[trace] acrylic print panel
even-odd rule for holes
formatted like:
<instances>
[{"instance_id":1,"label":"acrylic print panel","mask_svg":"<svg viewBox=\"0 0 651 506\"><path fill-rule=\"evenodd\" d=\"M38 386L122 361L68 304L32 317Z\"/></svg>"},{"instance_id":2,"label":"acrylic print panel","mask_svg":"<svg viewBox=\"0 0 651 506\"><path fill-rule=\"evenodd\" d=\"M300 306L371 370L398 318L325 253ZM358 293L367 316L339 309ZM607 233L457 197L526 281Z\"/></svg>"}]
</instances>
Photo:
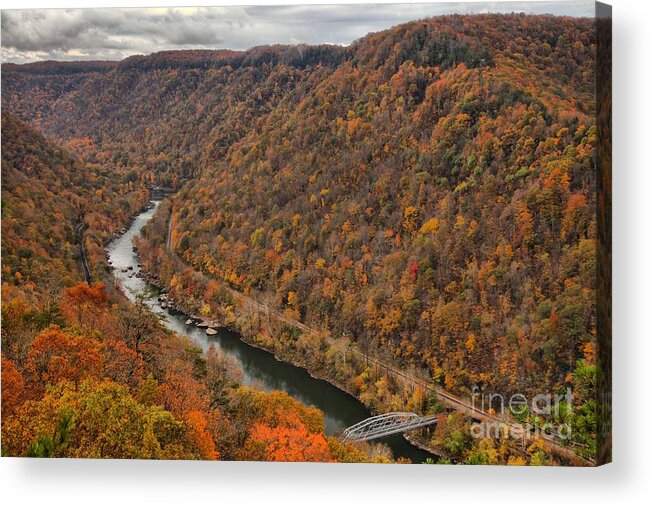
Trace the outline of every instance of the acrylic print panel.
<instances>
[{"instance_id":1,"label":"acrylic print panel","mask_svg":"<svg viewBox=\"0 0 651 506\"><path fill-rule=\"evenodd\" d=\"M610 461L610 7L589 2L508 3L2 11L2 456L110 458L590 466Z\"/></svg>"}]
</instances>

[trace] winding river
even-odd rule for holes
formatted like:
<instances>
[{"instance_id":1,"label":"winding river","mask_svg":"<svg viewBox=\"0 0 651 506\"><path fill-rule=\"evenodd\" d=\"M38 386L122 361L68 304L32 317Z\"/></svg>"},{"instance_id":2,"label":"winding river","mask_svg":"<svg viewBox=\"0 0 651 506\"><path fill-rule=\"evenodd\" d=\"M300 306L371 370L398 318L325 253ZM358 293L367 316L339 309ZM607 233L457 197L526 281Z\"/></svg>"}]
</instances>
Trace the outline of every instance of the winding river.
<instances>
[{"instance_id":1,"label":"winding river","mask_svg":"<svg viewBox=\"0 0 651 506\"><path fill-rule=\"evenodd\" d=\"M356 399L325 381L311 377L306 370L278 360L270 353L249 345L243 341L237 333L222 330L213 336L208 336L203 328L185 324L186 316L172 309L162 307L158 300L159 290L139 276L139 260L133 248L133 238L139 235L145 224L154 216L160 200L153 200L151 207L137 216L124 234L110 243L106 249L115 275L129 299L134 301L137 294L146 294L145 302L170 330L189 337L205 351L212 344L235 359L243 371L243 384L252 385L267 391L282 390L307 405L315 406L324 412L326 434L339 433L345 428L370 416L368 409ZM389 445L395 457L407 457L417 464L434 456L412 445L399 434L378 440Z\"/></svg>"}]
</instances>

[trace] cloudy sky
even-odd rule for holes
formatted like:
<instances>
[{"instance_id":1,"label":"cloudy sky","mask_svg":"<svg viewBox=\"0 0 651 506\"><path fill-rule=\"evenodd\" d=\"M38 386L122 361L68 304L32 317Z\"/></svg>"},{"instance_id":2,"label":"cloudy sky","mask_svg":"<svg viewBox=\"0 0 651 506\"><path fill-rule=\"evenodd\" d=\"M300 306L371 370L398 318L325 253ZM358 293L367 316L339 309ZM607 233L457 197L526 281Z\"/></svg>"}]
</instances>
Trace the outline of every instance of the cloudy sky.
<instances>
[{"instance_id":1,"label":"cloudy sky","mask_svg":"<svg viewBox=\"0 0 651 506\"><path fill-rule=\"evenodd\" d=\"M1 10L1 57L3 62L21 63L48 59L63 60L121 59L134 54L146 54L167 49L212 48L247 49L253 46L265 44L327 43L348 44L369 32L376 31L407 21L436 15L454 13L507 12L547 13L576 16L593 16L594 2L570 0L558 2L497 2L475 3L309 5L152 8Z\"/></svg>"}]
</instances>

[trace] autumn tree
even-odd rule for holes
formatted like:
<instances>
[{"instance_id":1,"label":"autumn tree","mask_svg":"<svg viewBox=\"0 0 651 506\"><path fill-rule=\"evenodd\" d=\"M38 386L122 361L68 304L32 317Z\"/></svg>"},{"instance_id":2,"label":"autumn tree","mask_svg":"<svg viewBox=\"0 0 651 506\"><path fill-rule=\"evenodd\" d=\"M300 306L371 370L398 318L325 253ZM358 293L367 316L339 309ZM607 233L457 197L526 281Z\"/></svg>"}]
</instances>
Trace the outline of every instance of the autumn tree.
<instances>
[{"instance_id":1,"label":"autumn tree","mask_svg":"<svg viewBox=\"0 0 651 506\"><path fill-rule=\"evenodd\" d=\"M29 395L32 397L43 391L46 384L53 385L64 380L69 380L77 385L82 380L88 378L97 378L102 374L104 367L104 361L101 351L101 344L96 340L65 331L55 326L52 326L38 334L30 346L25 365L26 375L30 385Z\"/></svg>"}]
</instances>

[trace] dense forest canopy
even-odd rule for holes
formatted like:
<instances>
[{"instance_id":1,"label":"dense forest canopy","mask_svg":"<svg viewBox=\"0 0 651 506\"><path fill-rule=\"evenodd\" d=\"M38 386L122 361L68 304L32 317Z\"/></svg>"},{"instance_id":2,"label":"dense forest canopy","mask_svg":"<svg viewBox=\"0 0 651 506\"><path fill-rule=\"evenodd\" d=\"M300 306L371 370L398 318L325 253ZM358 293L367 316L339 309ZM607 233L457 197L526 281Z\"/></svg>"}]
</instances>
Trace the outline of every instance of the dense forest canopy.
<instances>
[{"instance_id":1,"label":"dense forest canopy","mask_svg":"<svg viewBox=\"0 0 651 506\"><path fill-rule=\"evenodd\" d=\"M503 394L556 392L570 385L576 390L581 442L593 445L595 329L595 20L516 15L447 16L417 21L363 37L349 46L269 46L245 51L179 51L132 57L116 64L49 64L3 67L2 106L60 143L85 162L89 174L62 186L74 194L107 185L90 181L104 170L120 176L111 191L95 197L104 202L133 191L146 180L180 190L147 229L139 248L145 267L193 311L223 316L224 296L212 284L217 283L264 300L290 318L349 343L400 368L418 371L450 391L467 395L475 384ZM25 261L26 247L44 252L70 240L71 229L62 237L36 237L28 247L24 233L3 240L3 281L12 286L37 264ZM342 381L374 408L400 407L394 390L357 371ZM5 129L3 123L3 233L15 214L25 228L28 212L17 202L5 213ZM21 199L18 173L6 190L10 198ZM48 394L50 404L73 395L63 389ZM298 348L291 334L272 346ZM64 159L48 154L49 164L71 163ZM51 212L73 217L73 209ZM71 253L56 260L70 265ZM177 259L189 267L179 272ZM272 437L260 427L258 437Z\"/></svg>"}]
</instances>

